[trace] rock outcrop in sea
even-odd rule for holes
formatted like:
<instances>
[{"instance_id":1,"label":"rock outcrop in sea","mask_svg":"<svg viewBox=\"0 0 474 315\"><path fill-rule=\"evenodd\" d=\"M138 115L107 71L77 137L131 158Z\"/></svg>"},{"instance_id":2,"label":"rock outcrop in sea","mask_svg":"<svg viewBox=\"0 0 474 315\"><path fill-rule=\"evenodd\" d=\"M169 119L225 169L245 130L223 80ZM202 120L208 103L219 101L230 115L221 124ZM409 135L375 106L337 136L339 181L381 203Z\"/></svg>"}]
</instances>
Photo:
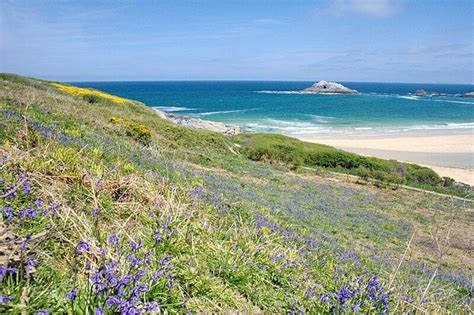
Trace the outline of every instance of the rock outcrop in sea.
<instances>
[{"instance_id":1,"label":"rock outcrop in sea","mask_svg":"<svg viewBox=\"0 0 474 315\"><path fill-rule=\"evenodd\" d=\"M235 135L241 132L240 128L234 126L230 126L220 122L205 120L198 118L188 116L184 116L174 115L168 114L155 108L155 110L160 118L165 119L175 124L183 126L190 128L197 129L207 130L224 134L229 135Z\"/></svg>"},{"instance_id":2,"label":"rock outcrop in sea","mask_svg":"<svg viewBox=\"0 0 474 315\"><path fill-rule=\"evenodd\" d=\"M413 94L416 96L447 96L447 94L443 93L436 92L423 90L418 90Z\"/></svg>"},{"instance_id":3,"label":"rock outcrop in sea","mask_svg":"<svg viewBox=\"0 0 474 315\"><path fill-rule=\"evenodd\" d=\"M323 93L332 94L357 94L358 92L357 90L351 89L340 84L335 82L330 82L322 80L318 82L307 88L302 91L306 92L315 93L320 93L325 94Z\"/></svg>"},{"instance_id":4,"label":"rock outcrop in sea","mask_svg":"<svg viewBox=\"0 0 474 315\"><path fill-rule=\"evenodd\" d=\"M461 96L463 97L470 98L474 98L474 92L467 92L469 93L465 93Z\"/></svg>"}]
</instances>

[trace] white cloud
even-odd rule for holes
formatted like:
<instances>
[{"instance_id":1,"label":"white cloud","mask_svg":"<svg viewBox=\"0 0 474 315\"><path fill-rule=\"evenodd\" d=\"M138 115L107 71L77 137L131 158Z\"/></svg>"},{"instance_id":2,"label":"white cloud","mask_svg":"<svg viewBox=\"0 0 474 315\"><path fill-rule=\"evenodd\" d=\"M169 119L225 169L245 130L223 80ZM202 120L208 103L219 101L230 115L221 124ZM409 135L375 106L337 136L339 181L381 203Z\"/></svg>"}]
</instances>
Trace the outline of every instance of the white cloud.
<instances>
[{"instance_id":1,"label":"white cloud","mask_svg":"<svg viewBox=\"0 0 474 315\"><path fill-rule=\"evenodd\" d=\"M390 16L396 13L401 9L402 1L400 0L334 0L328 5L316 11L316 15L319 16L329 15L332 16L342 16L350 14L359 14L371 16L380 18Z\"/></svg>"}]
</instances>

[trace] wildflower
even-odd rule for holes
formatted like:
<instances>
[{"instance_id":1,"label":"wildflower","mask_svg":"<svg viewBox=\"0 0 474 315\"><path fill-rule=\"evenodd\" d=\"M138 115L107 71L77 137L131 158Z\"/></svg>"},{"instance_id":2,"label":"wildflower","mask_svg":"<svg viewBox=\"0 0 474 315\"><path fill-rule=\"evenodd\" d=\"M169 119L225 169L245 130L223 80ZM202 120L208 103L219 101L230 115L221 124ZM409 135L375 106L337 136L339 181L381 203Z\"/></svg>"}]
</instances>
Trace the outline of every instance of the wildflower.
<instances>
[{"instance_id":1,"label":"wildflower","mask_svg":"<svg viewBox=\"0 0 474 315\"><path fill-rule=\"evenodd\" d=\"M117 236L113 235L111 235L110 237L109 235L108 242L110 244L116 246L118 244L118 240L119 241Z\"/></svg>"},{"instance_id":2,"label":"wildflower","mask_svg":"<svg viewBox=\"0 0 474 315\"><path fill-rule=\"evenodd\" d=\"M164 274L162 270L157 270L159 271L154 272L151 277L151 278L153 281L157 281L158 279L159 278Z\"/></svg>"},{"instance_id":3,"label":"wildflower","mask_svg":"<svg viewBox=\"0 0 474 315\"><path fill-rule=\"evenodd\" d=\"M6 220L9 224L13 219L13 208L9 206L4 206L3 211L5 214L6 216Z\"/></svg>"},{"instance_id":4,"label":"wildflower","mask_svg":"<svg viewBox=\"0 0 474 315\"><path fill-rule=\"evenodd\" d=\"M22 192L26 194L30 194L31 192L31 183L27 181L25 181L22 186Z\"/></svg>"},{"instance_id":5,"label":"wildflower","mask_svg":"<svg viewBox=\"0 0 474 315\"><path fill-rule=\"evenodd\" d=\"M56 213L59 206L57 203L53 202L52 202L50 206L50 214L51 216L55 216Z\"/></svg>"},{"instance_id":6,"label":"wildflower","mask_svg":"<svg viewBox=\"0 0 474 315\"><path fill-rule=\"evenodd\" d=\"M152 253L150 252L148 252L145 257L145 262L148 267L151 267L151 261Z\"/></svg>"},{"instance_id":7,"label":"wildflower","mask_svg":"<svg viewBox=\"0 0 474 315\"><path fill-rule=\"evenodd\" d=\"M96 307L95 310L95 315L103 315L103 313L104 313L102 308L100 307Z\"/></svg>"},{"instance_id":8,"label":"wildflower","mask_svg":"<svg viewBox=\"0 0 474 315\"><path fill-rule=\"evenodd\" d=\"M111 307L116 306L120 305L121 301L118 298L114 296L111 296L107 299L106 304L108 308L113 308Z\"/></svg>"},{"instance_id":9,"label":"wildflower","mask_svg":"<svg viewBox=\"0 0 474 315\"><path fill-rule=\"evenodd\" d=\"M130 262L131 268L135 268L139 266L140 264L141 266L141 260L132 254L127 256L127 261Z\"/></svg>"},{"instance_id":10,"label":"wildflower","mask_svg":"<svg viewBox=\"0 0 474 315\"><path fill-rule=\"evenodd\" d=\"M92 212L93 217L98 217L98 216L100 213L100 209L98 208L94 208L93 207Z\"/></svg>"},{"instance_id":11,"label":"wildflower","mask_svg":"<svg viewBox=\"0 0 474 315\"><path fill-rule=\"evenodd\" d=\"M48 315L51 313L47 310L40 310L34 313L36 315Z\"/></svg>"},{"instance_id":12,"label":"wildflower","mask_svg":"<svg viewBox=\"0 0 474 315\"><path fill-rule=\"evenodd\" d=\"M35 201L35 204L36 208L41 208L43 204L43 201L39 198L38 197Z\"/></svg>"},{"instance_id":13,"label":"wildflower","mask_svg":"<svg viewBox=\"0 0 474 315\"><path fill-rule=\"evenodd\" d=\"M78 292L77 288L73 288L71 291L66 294L66 298L69 302L73 302L77 297L77 290Z\"/></svg>"},{"instance_id":14,"label":"wildflower","mask_svg":"<svg viewBox=\"0 0 474 315\"><path fill-rule=\"evenodd\" d=\"M105 251L102 247L98 249L98 251L101 256L105 256Z\"/></svg>"},{"instance_id":15,"label":"wildflower","mask_svg":"<svg viewBox=\"0 0 474 315\"><path fill-rule=\"evenodd\" d=\"M89 252L90 250L90 246L87 242L83 241L80 241L76 247L75 251L76 255L81 253L82 252Z\"/></svg>"},{"instance_id":16,"label":"wildflower","mask_svg":"<svg viewBox=\"0 0 474 315\"><path fill-rule=\"evenodd\" d=\"M6 296L0 295L0 305L7 305L15 298L12 296Z\"/></svg>"},{"instance_id":17,"label":"wildflower","mask_svg":"<svg viewBox=\"0 0 474 315\"><path fill-rule=\"evenodd\" d=\"M27 246L27 240L28 242L31 238L30 234L29 236L28 234L22 242L21 246L21 250L23 253L26 252Z\"/></svg>"},{"instance_id":18,"label":"wildflower","mask_svg":"<svg viewBox=\"0 0 474 315\"><path fill-rule=\"evenodd\" d=\"M137 243L132 240L132 241L129 242L129 244L130 248L134 251L137 251L142 247L141 240Z\"/></svg>"},{"instance_id":19,"label":"wildflower","mask_svg":"<svg viewBox=\"0 0 474 315\"><path fill-rule=\"evenodd\" d=\"M152 301L147 303L146 303L143 308L144 311L147 312L158 312L160 308L158 302L154 301Z\"/></svg>"},{"instance_id":20,"label":"wildflower","mask_svg":"<svg viewBox=\"0 0 474 315\"><path fill-rule=\"evenodd\" d=\"M0 266L0 281L8 274L12 274L17 272L18 270L15 268L11 268Z\"/></svg>"},{"instance_id":21,"label":"wildflower","mask_svg":"<svg viewBox=\"0 0 474 315\"><path fill-rule=\"evenodd\" d=\"M29 258L28 260L27 258L25 270L27 274L30 274L33 270L34 267L38 264L38 260L37 259Z\"/></svg>"},{"instance_id":22,"label":"wildflower","mask_svg":"<svg viewBox=\"0 0 474 315\"><path fill-rule=\"evenodd\" d=\"M159 243L162 241L162 237L160 231L158 231L154 233L154 237L158 244Z\"/></svg>"},{"instance_id":23,"label":"wildflower","mask_svg":"<svg viewBox=\"0 0 474 315\"><path fill-rule=\"evenodd\" d=\"M337 296L341 304L344 304L347 300L351 298L352 294L350 290L346 287L343 287L337 294Z\"/></svg>"}]
</instances>

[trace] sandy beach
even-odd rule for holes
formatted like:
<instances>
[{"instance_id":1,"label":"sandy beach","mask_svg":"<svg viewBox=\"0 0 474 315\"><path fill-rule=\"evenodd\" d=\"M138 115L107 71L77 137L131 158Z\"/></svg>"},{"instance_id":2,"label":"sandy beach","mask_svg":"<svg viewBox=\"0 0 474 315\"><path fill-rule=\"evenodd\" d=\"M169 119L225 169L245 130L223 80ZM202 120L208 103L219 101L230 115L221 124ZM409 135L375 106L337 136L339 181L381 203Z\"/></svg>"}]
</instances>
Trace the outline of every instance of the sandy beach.
<instances>
[{"instance_id":1,"label":"sandy beach","mask_svg":"<svg viewBox=\"0 0 474 315\"><path fill-rule=\"evenodd\" d=\"M436 135L405 135L400 137L364 136L353 138L323 138L316 135L304 135L296 137L302 140L312 142L330 145L350 152L387 159L393 159L401 161L416 163L433 169L441 176L448 176L453 178L458 181L474 185L474 132L469 132L462 134Z\"/></svg>"}]
</instances>

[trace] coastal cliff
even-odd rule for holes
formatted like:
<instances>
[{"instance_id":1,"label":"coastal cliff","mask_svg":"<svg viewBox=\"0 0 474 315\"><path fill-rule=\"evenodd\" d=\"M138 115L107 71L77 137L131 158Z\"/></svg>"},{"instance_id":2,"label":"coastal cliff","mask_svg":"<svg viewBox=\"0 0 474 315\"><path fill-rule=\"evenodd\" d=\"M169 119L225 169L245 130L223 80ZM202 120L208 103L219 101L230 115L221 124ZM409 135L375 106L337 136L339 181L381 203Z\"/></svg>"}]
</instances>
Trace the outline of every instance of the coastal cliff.
<instances>
[{"instance_id":1,"label":"coastal cliff","mask_svg":"<svg viewBox=\"0 0 474 315\"><path fill-rule=\"evenodd\" d=\"M335 82L331 82L323 80L320 81L305 89L303 91L307 92L327 94L357 94L358 92L357 90L351 89L340 84Z\"/></svg>"}]
</instances>

